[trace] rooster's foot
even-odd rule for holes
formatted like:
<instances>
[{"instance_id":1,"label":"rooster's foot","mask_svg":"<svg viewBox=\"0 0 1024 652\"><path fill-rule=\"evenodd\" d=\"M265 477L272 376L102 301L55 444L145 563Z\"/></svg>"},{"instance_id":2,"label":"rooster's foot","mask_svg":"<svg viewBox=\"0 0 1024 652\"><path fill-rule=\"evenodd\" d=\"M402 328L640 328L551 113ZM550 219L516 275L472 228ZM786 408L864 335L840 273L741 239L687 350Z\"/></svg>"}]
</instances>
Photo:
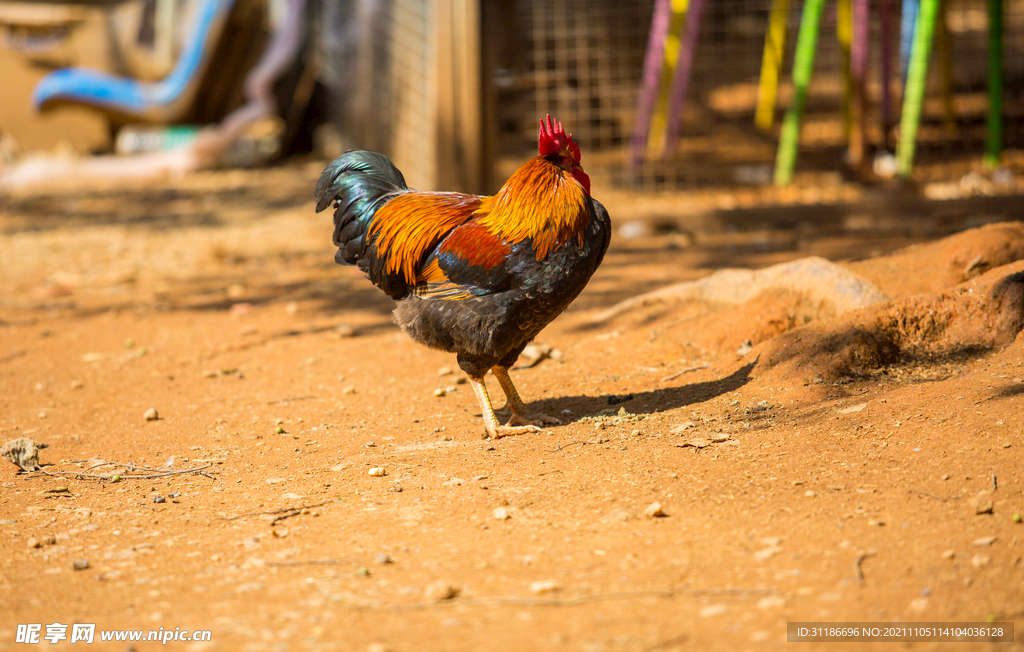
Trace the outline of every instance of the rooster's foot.
<instances>
[{"instance_id":1,"label":"rooster's foot","mask_svg":"<svg viewBox=\"0 0 1024 652\"><path fill-rule=\"evenodd\" d=\"M517 435L522 434L542 432L542 429L535 425L529 424L527 425L511 425L497 426L494 430L487 433L492 439L495 439L510 435Z\"/></svg>"},{"instance_id":2,"label":"rooster's foot","mask_svg":"<svg viewBox=\"0 0 1024 652\"><path fill-rule=\"evenodd\" d=\"M562 420L542 413L521 413L513 412L511 417L506 426L532 426L555 425L562 425Z\"/></svg>"}]
</instances>

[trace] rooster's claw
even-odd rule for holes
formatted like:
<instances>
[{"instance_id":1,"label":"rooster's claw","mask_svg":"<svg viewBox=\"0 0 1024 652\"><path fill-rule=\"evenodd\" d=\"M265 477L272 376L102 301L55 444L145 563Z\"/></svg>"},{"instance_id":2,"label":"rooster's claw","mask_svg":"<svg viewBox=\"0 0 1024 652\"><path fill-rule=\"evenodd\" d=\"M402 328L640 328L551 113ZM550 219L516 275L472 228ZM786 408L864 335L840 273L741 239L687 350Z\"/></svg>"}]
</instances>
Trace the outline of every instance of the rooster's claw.
<instances>
[{"instance_id":1,"label":"rooster's claw","mask_svg":"<svg viewBox=\"0 0 1024 652\"><path fill-rule=\"evenodd\" d=\"M521 414L513 412L511 417L506 426L532 426L555 425L562 425L562 420L542 413L530 414L531 413Z\"/></svg>"}]
</instances>

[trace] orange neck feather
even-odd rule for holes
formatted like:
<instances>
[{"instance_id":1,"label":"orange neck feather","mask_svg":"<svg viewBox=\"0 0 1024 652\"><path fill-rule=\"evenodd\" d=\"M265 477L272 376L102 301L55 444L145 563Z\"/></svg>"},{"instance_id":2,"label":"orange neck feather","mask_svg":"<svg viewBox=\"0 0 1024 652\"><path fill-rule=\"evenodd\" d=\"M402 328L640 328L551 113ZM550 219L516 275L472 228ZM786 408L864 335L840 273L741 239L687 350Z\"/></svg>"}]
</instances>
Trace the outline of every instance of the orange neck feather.
<instances>
[{"instance_id":1,"label":"orange neck feather","mask_svg":"<svg viewBox=\"0 0 1024 652\"><path fill-rule=\"evenodd\" d=\"M480 217L480 223L507 242L515 243L527 238L532 239L537 259L541 260L575 236L582 245L583 233L589 224L590 216L586 193L582 185L567 171L543 157L535 157L521 166L493 197L483 197L477 213Z\"/></svg>"}]
</instances>

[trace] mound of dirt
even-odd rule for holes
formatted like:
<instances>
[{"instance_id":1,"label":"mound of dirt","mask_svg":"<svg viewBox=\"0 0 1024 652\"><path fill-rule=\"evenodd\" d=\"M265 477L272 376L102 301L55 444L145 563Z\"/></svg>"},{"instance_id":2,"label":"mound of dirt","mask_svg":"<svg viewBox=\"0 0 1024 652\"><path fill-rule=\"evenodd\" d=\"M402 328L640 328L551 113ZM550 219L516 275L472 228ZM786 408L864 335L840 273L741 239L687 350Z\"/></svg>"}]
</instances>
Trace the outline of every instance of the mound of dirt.
<instances>
[{"instance_id":1,"label":"mound of dirt","mask_svg":"<svg viewBox=\"0 0 1024 652\"><path fill-rule=\"evenodd\" d=\"M888 298L869 282L846 269L822 258L812 256L758 270L738 269L722 269L704 278L670 286L626 300L601 313L595 318L596 322L606 321L635 309L662 303L678 303L690 301L700 301L711 304L732 305L744 304L764 294L787 293L817 305L817 312L825 316L838 315Z\"/></svg>"},{"instance_id":2,"label":"mound of dirt","mask_svg":"<svg viewBox=\"0 0 1024 652\"><path fill-rule=\"evenodd\" d=\"M874 284L892 300L918 294L937 292L976 277L987 271L1024 259L1024 222L1010 222L988 225L962 232L934 242L915 245L886 256L844 264L849 269ZM927 274L907 272L922 269L930 270Z\"/></svg>"},{"instance_id":3,"label":"mound of dirt","mask_svg":"<svg viewBox=\"0 0 1024 652\"><path fill-rule=\"evenodd\" d=\"M1015 295L1012 263L1024 259L1024 223L1016 222L990 225L965 231L935 242L910 247L886 256L850 263L834 263L818 257L808 257L759 270L725 269L698 280L672 285L625 300L594 317L595 325L613 320L633 322L624 329L655 327L673 333L703 352L716 356L736 352L746 343L768 345L758 350L764 357L757 367L761 372L792 360L800 369L800 377L828 379L863 373L898 361L948 355L1011 340L1020 329L1012 315ZM792 336L779 342L767 343L792 331ZM978 292L988 297L979 305ZM985 285L970 285L972 279Z\"/></svg>"},{"instance_id":4,"label":"mound of dirt","mask_svg":"<svg viewBox=\"0 0 1024 652\"><path fill-rule=\"evenodd\" d=\"M828 321L819 321L794 330L755 347L748 355L757 359L752 375L763 378L781 377L832 382L843 377L860 376L887 365L907 361L937 359L1011 344L1024 327L1024 260L995 269L979 277L938 293L916 295L897 301L871 306Z\"/></svg>"}]
</instances>

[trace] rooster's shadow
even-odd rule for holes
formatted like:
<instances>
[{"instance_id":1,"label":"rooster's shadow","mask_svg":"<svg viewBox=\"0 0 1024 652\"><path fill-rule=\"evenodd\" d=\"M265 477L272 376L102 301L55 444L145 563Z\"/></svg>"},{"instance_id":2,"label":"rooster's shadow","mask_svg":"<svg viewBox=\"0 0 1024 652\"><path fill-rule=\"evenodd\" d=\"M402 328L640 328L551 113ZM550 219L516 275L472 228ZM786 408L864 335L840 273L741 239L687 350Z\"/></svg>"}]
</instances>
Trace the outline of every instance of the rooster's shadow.
<instances>
[{"instance_id":1,"label":"rooster's shadow","mask_svg":"<svg viewBox=\"0 0 1024 652\"><path fill-rule=\"evenodd\" d=\"M685 384L620 396L603 395L599 396L578 395L574 396L559 396L531 401L527 406L530 411L548 414L566 421L566 416L573 420L588 416L598 415L603 411L624 409L628 413L641 415L662 412L710 400L741 388L751 380L750 372L758 361L754 360L722 378L689 384ZM564 414L563 410L571 410L571 415Z\"/></svg>"}]
</instances>

